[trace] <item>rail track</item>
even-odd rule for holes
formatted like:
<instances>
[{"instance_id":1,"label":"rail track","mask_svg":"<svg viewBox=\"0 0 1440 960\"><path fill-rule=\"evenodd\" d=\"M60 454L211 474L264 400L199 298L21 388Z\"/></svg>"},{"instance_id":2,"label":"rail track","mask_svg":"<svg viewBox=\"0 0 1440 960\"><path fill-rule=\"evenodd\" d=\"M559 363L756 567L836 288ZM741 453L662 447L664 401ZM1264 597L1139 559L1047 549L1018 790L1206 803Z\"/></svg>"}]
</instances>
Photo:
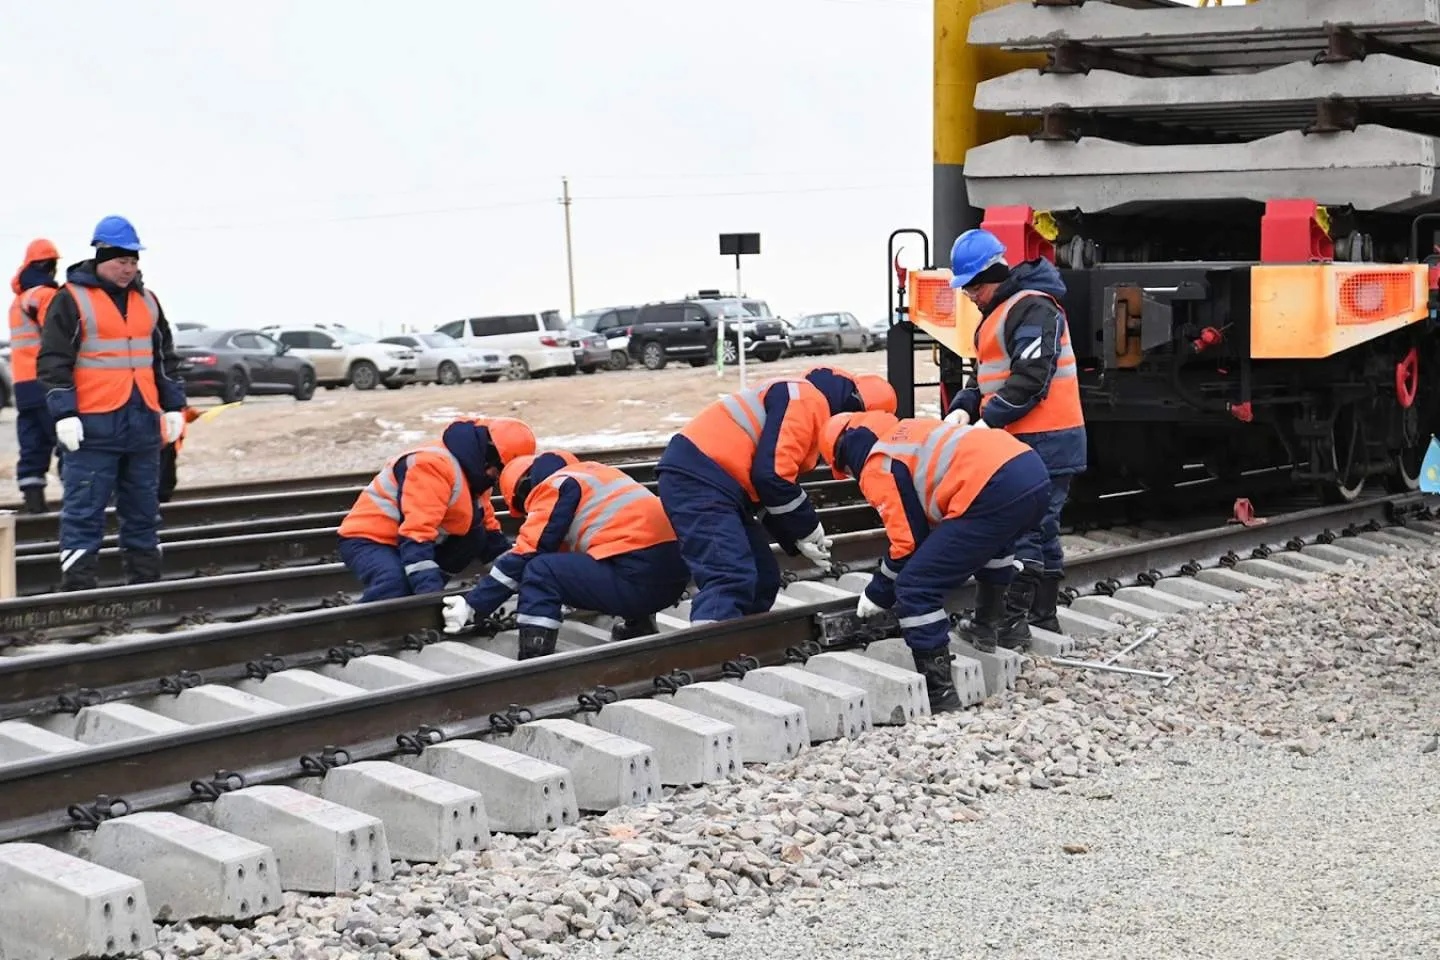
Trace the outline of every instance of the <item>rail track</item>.
<instances>
[{"instance_id":1,"label":"rail track","mask_svg":"<svg viewBox=\"0 0 1440 960\"><path fill-rule=\"evenodd\" d=\"M922 679L910 669L903 643L853 619L854 595L867 576L859 571L797 571L774 612L736 622L689 628L683 607L662 618L662 634L619 644L604 643L604 626L576 619L567 624L561 653L539 661L513 662L514 636L500 623L495 637L442 638L433 597L321 610L0 662L0 841L44 839L73 850L89 849L74 838L108 833L129 844L133 890L162 896L173 880L149 865L143 852L165 843L199 863L204 847L175 838L179 816L148 822L133 813L176 810L264 844L267 831L302 820L310 838L279 862L273 887L333 893L388 874L388 857L422 861L482 841L481 830L536 833L590 811L656 799L661 787L724 778L739 764L791 756L807 742L861 735L874 724L907 722L926 712ZM1144 541L1079 556L1070 563L1069 583L1095 585L1060 611L1064 635L1037 632L1033 655L1062 658L1116 630L1113 619L1148 620L1191 613L1275 581L1308 579L1346 559L1361 559L1432 541L1436 530L1419 496L1405 495L1279 515L1258 526L1234 525ZM956 680L970 704L1012 685L1024 658L1003 651L986 655L957 642ZM414 829L432 781L416 774L443 770L457 788L452 809L462 828ZM143 916L107 936L137 952L154 937ZM299 864L323 858L331 880L319 884ZM346 828L317 797L353 809ZM246 911L222 906L231 919L270 911L255 899ZM354 857L338 840L368 836ZM950 603L959 616L970 598L964 589ZM307 792L268 787L301 784Z\"/></svg>"}]
</instances>

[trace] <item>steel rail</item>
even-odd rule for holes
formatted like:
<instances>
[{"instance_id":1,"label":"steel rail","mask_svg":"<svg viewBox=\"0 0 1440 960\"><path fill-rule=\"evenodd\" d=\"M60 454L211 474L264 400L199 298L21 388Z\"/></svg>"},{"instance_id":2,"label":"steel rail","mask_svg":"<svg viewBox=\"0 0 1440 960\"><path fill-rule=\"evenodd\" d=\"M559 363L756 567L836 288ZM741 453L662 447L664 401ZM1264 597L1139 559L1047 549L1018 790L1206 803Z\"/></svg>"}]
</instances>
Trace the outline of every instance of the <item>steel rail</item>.
<instances>
[{"instance_id":1,"label":"steel rail","mask_svg":"<svg viewBox=\"0 0 1440 960\"><path fill-rule=\"evenodd\" d=\"M161 544L262 532L277 532L339 525L359 494L359 489L338 488L290 495L231 501L211 500L188 502L181 511L171 511L168 504L164 509L165 526L160 529ZM858 500L861 495L854 480L835 480L827 469L812 471L802 477L802 485L818 507ZM59 553L59 541L37 539L17 543L17 557ZM498 495L491 498L492 506L503 525L510 519L505 503ZM102 547L117 547L119 537L110 533L103 540ZM642 478L641 483L652 492L656 492L656 480ZM277 509L255 508L257 500ZM628 471L641 472L635 465L627 465ZM51 528L49 534L58 535L57 529Z\"/></svg>"},{"instance_id":2,"label":"steel rail","mask_svg":"<svg viewBox=\"0 0 1440 960\"><path fill-rule=\"evenodd\" d=\"M32 642L38 639L73 640L137 630L201 622L234 620L348 603L359 590L355 577L339 562L314 562L306 565L240 573L167 579L157 583L110 587L67 593L48 592L0 601L0 648L19 640ZM819 508L819 516L834 534L836 559L845 560L874 556L880 534L875 513L866 503ZM332 552L335 544L333 529L308 541ZM167 550L167 564L172 553L187 545L182 542ZM269 535L264 543L273 544L285 535Z\"/></svg>"},{"instance_id":3,"label":"steel rail","mask_svg":"<svg viewBox=\"0 0 1440 960\"><path fill-rule=\"evenodd\" d=\"M227 499L252 496L279 495L312 490L339 487L359 488L371 480L377 470L372 470L308 476L297 476L272 479L178 487L174 493L172 503L196 499ZM651 464L664 452L665 444L606 449L571 451L581 458L615 465L636 463ZM0 510L20 510L20 504L16 502L0 504ZM56 513L25 516L56 517ZM402 449L404 445L397 445L397 450ZM113 517L113 507L108 513Z\"/></svg>"},{"instance_id":4,"label":"steel rail","mask_svg":"<svg viewBox=\"0 0 1440 960\"><path fill-rule=\"evenodd\" d=\"M345 475L322 478L332 482L320 486L302 478L293 481L274 481L267 485L275 488L249 493L250 487L237 487L233 492L221 487L206 488L210 495L177 498L161 506L162 521L168 527L182 527L303 514L347 511L361 491L374 476L373 472L363 475ZM17 543L52 543L58 538L60 513L53 512L44 514L19 514L16 519ZM654 484L656 460L617 459L609 462L641 482ZM108 508L106 516L108 530L117 529L114 508ZM815 479L830 478L829 470L818 470L806 475ZM115 540L112 535L107 538L107 545Z\"/></svg>"},{"instance_id":5,"label":"steel rail","mask_svg":"<svg viewBox=\"0 0 1440 960\"><path fill-rule=\"evenodd\" d=\"M581 708L576 695L605 686L624 698L653 691L655 678L683 670L695 681L720 677L726 665L750 656L760 664L779 663L816 636L815 616L852 609L854 600L845 598L517 663L503 669L370 693L346 699L0 767L1 841L20 839L75 825L65 808L122 796L134 811L196 799L192 785L220 766L240 772L248 784L306 775L301 756L325 757L327 748L341 746L354 761L404 753L417 731L434 727L447 737L493 732L512 705L521 705L536 717L572 714ZM1338 533L1342 537L1422 513L1422 497L1408 494L1286 514L1254 527L1234 526L1182 535L1077 557L1070 566L1073 580L1095 578L1099 584L1158 574L1191 572L1210 563L1234 562L1244 552L1268 553L1275 543L1294 550L1308 537ZM437 628L440 616L435 604L411 599L363 607L389 630L411 633ZM120 662L133 655L101 648L85 657L94 676L100 661ZM257 627L271 644L301 630L276 631L272 622ZM212 638L227 657L239 653L233 633ZM77 661L57 667L71 683L87 669ZM208 644L201 643L184 653L192 665ZM365 620L346 620L352 628Z\"/></svg>"}]
</instances>

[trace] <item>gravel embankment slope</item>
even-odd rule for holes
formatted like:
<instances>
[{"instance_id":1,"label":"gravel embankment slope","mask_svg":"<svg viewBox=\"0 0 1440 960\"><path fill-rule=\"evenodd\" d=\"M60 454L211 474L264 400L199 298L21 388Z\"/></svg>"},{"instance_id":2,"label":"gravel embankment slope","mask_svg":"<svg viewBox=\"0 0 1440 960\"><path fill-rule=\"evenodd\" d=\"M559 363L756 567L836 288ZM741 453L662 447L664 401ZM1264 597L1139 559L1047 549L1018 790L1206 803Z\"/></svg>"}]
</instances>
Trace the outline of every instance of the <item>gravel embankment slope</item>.
<instances>
[{"instance_id":1,"label":"gravel embankment slope","mask_svg":"<svg viewBox=\"0 0 1440 960\"><path fill-rule=\"evenodd\" d=\"M539 838L496 837L492 850L402 872L394 881L334 899L287 896L287 909L247 930L171 928L160 935L164 955L302 958L596 956L621 952L636 958L885 957L1400 957L1440 956L1440 841L1435 734L1440 729L1439 560L1416 554L1256 596L1234 607L1171 621L1126 663L1181 672L1173 685L1034 666L1013 693L974 709L815 748L790 762ZM1104 644L1118 650L1137 629Z\"/></svg>"}]
</instances>

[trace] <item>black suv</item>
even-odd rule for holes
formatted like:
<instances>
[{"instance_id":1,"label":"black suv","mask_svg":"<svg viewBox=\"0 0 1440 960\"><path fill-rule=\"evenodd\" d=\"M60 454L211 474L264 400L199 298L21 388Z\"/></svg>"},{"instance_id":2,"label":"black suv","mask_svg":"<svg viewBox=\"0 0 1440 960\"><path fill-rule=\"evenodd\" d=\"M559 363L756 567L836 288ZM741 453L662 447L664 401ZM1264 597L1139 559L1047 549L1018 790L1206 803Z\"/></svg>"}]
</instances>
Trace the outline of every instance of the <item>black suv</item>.
<instances>
[{"instance_id":1,"label":"black suv","mask_svg":"<svg viewBox=\"0 0 1440 960\"><path fill-rule=\"evenodd\" d=\"M628 328L628 355L651 370L663 369L670 360L684 360L697 368L714 362L719 325L723 317L726 329L725 358L726 365L738 364L738 338L743 331L746 355L768 363L780 359L787 347L783 325L771 315L766 302L740 298L699 296L682 300L651 303L640 307L633 325Z\"/></svg>"}]
</instances>

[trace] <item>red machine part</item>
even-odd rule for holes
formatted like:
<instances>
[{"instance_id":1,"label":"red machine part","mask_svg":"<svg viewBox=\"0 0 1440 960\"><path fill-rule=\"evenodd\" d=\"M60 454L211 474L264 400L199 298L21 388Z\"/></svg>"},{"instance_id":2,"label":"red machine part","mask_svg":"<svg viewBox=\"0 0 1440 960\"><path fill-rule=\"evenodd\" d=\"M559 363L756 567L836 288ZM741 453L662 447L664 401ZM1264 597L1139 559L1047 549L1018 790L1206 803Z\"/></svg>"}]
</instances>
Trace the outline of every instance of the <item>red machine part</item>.
<instances>
[{"instance_id":1,"label":"red machine part","mask_svg":"<svg viewBox=\"0 0 1440 960\"><path fill-rule=\"evenodd\" d=\"M1233 403L1227 404L1227 410L1237 421L1248 423L1253 421L1253 411L1251 403L1247 401L1242 403Z\"/></svg>"},{"instance_id":2,"label":"red machine part","mask_svg":"<svg viewBox=\"0 0 1440 960\"><path fill-rule=\"evenodd\" d=\"M1223 342L1224 336L1222 331L1214 327L1205 327L1200 332L1198 337L1191 342L1192 350L1198 354Z\"/></svg>"},{"instance_id":3,"label":"red machine part","mask_svg":"<svg viewBox=\"0 0 1440 960\"><path fill-rule=\"evenodd\" d=\"M1401 361L1396 365L1395 376L1395 383L1398 402L1402 408L1408 409L1413 405L1418 388L1419 379L1418 360L1418 350L1413 346Z\"/></svg>"},{"instance_id":4,"label":"red machine part","mask_svg":"<svg viewBox=\"0 0 1440 960\"><path fill-rule=\"evenodd\" d=\"M1013 266L1024 261L1041 257L1053 262L1055 258L1054 245L1035 229L1034 223L1036 211L1028 206L987 207L982 225L983 229L995 235L1006 248L1007 261Z\"/></svg>"},{"instance_id":5,"label":"red machine part","mask_svg":"<svg viewBox=\"0 0 1440 960\"><path fill-rule=\"evenodd\" d=\"M1260 260L1267 263L1292 263L1327 262L1333 260L1334 244L1321 220L1319 205L1314 199L1268 200L1261 224Z\"/></svg>"}]
</instances>

